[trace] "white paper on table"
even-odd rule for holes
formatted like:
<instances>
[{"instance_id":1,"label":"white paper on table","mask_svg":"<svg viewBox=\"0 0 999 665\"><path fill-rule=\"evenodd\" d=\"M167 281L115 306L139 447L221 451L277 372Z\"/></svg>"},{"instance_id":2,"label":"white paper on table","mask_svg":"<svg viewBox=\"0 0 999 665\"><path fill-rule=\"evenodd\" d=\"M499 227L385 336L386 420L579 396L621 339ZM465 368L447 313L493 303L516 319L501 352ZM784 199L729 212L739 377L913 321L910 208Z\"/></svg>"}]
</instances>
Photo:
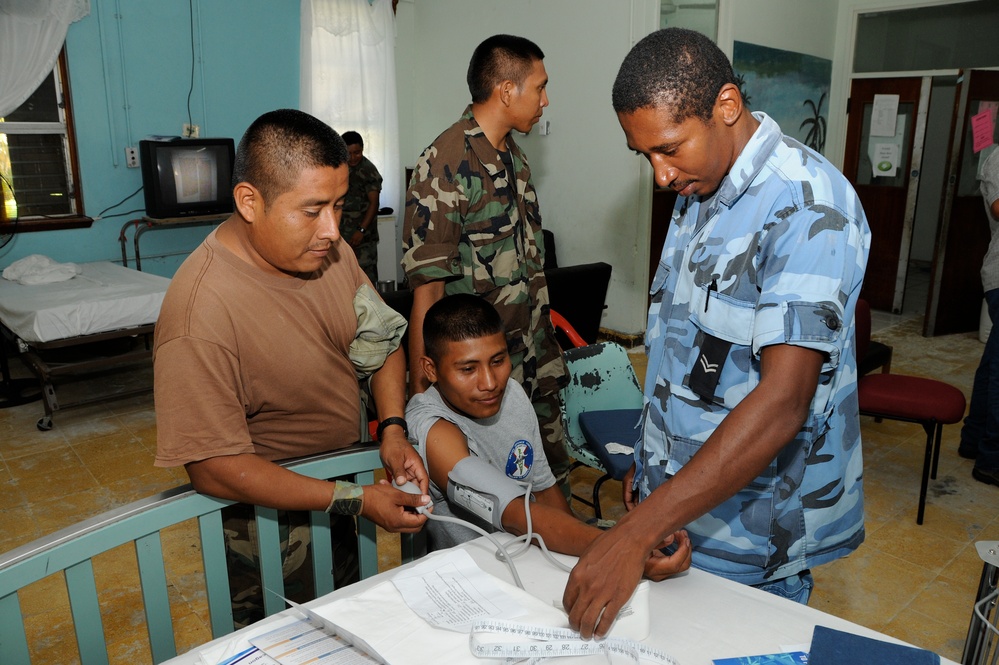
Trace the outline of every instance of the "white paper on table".
<instances>
[{"instance_id":1,"label":"white paper on table","mask_svg":"<svg viewBox=\"0 0 999 665\"><path fill-rule=\"evenodd\" d=\"M634 454L634 447L619 443L612 442L605 445L605 448L608 453L615 454L625 454L630 455Z\"/></svg>"},{"instance_id":2,"label":"white paper on table","mask_svg":"<svg viewBox=\"0 0 999 665\"><path fill-rule=\"evenodd\" d=\"M527 612L511 595L504 593L496 583L496 579L479 568L465 550L456 549L442 556L435 557L395 575L392 580L407 606L431 625L436 627L465 633L469 633L475 621L490 618L516 619Z\"/></svg>"},{"instance_id":3,"label":"white paper on table","mask_svg":"<svg viewBox=\"0 0 999 665\"><path fill-rule=\"evenodd\" d=\"M246 631L237 633L229 640L218 643L203 650L199 654L200 664L205 665L278 665L274 660L252 645L249 640L255 636L271 629L274 624L267 624L263 627L243 629Z\"/></svg>"},{"instance_id":4,"label":"white paper on table","mask_svg":"<svg viewBox=\"0 0 999 665\"><path fill-rule=\"evenodd\" d=\"M237 654L218 663L218 665L281 665L265 653L256 647L251 647Z\"/></svg>"},{"instance_id":5,"label":"white paper on table","mask_svg":"<svg viewBox=\"0 0 999 665\"><path fill-rule=\"evenodd\" d=\"M312 612L305 612L310 621L293 615L280 622L269 631L252 638L251 643L276 661L281 665L305 665L309 663L322 662L331 665L377 665L382 661L362 651L347 640L334 634L335 627L329 626L326 621L318 617L311 619ZM300 610L305 609L300 606L295 606Z\"/></svg>"},{"instance_id":6,"label":"white paper on table","mask_svg":"<svg viewBox=\"0 0 999 665\"><path fill-rule=\"evenodd\" d=\"M334 601L327 605L316 607L314 611L340 628L363 639L389 665L452 665L482 663L470 651L468 634L433 627L408 607L402 595L391 581L385 581L355 596ZM481 573L505 595L510 596L523 611L518 615L520 621L561 628L569 627L565 613L522 590L500 579ZM449 550L428 555L417 568L425 566L428 571L447 562L457 553L469 558L471 565L475 565L464 550Z\"/></svg>"},{"instance_id":7,"label":"white paper on table","mask_svg":"<svg viewBox=\"0 0 999 665\"><path fill-rule=\"evenodd\" d=\"M333 640L341 640L367 654L372 654L372 658L359 660L349 658L345 652L339 656L340 660L328 661L348 665L359 663L378 663L376 651L354 635L340 628L306 607L288 599L281 597L283 601L299 611L305 618L292 615L260 626L247 628L239 632L231 640L222 642L204 650L198 656L202 665L283 665L291 661L274 659L260 647L260 638L293 625L311 624L314 628L324 630L326 635L340 637Z\"/></svg>"}]
</instances>

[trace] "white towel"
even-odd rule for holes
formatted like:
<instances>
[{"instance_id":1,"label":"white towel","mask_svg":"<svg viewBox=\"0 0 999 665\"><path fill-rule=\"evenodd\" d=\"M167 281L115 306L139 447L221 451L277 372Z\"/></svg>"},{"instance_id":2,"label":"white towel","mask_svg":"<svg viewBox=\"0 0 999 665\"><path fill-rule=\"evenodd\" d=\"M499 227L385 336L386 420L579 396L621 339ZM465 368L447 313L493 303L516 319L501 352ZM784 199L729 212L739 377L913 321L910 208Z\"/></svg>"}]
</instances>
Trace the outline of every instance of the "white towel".
<instances>
[{"instance_id":1,"label":"white towel","mask_svg":"<svg viewBox=\"0 0 999 665\"><path fill-rule=\"evenodd\" d=\"M58 263L45 255L33 254L16 261L5 268L2 274L3 278L25 285L47 284L69 280L82 272L81 267L74 263Z\"/></svg>"}]
</instances>

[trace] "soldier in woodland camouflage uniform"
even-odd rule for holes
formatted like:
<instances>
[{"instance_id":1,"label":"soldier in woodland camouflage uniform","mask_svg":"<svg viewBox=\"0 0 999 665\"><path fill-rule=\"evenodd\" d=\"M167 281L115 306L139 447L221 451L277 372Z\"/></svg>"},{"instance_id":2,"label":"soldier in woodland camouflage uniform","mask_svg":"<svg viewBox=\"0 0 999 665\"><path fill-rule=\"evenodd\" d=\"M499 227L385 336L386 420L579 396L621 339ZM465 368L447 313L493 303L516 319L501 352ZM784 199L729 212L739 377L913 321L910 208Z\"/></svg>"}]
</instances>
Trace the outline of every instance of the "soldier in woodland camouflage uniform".
<instances>
[{"instance_id":1,"label":"soldier in woodland camouflage uniform","mask_svg":"<svg viewBox=\"0 0 999 665\"><path fill-rule=\"evenodd\" d=\"M613 88L613 104L630 147L651 161L657 186L673 188L679 195L653 286L646 341L649 357L642 436L636 449L634 476L625 478L629 512L583 554L570 577L563 599L571 625L584 635L603 634L641 577L643 562L665 535L685 526L694 546L692 566L804 603L813 587L809 568L849 554L864 540L862 466L856 375L854 311L863 280L871 236L859 199L847 180L821 156L783 134L772 118L746 109L726 56L708 39L691 31L667 29L644 38L627 55Z\"/></svg>"},{"instance_id":2,"label":"soldier in woodland camouflage uniform","mask_svg":"<svg viewBox=\"0 0 999 665\"><path fill-rule=\"evenodd\" d=\"M428 384L418 363L423 354L422 321L427 308L446 294L471 293L484 297L498 309L506 328L514 378L522 384L538 415L546 455L564 493L568 494L569 457L565 449L558 392L568 378L550 319L548 293L543 268L543 240L538 202L526 157L514 141L510 130L528 133L548 104L542 51L527 39L499 34L484 41L474 52L467 75L472 101L460 120L440 135L418 160L409 188L406 207L403 263L415 298L409 326L411 395L425 390Z\"/></svg>"},{"instance_id":3,"label":"soldier in woodland camouflage uniform","mask_svg":"<svg viewBox=\"0 0 999 665\"><path fill-rule=\"evenodd\" d=\"M340 234L349 244L354 252L361 268L373 284L377 284L377 247L379 239L377 219L377 212L379 208L379 196L382 186L382 177L372 162L363 156L363 140L359 133L351 131L342 134L348 149L349 187L344 203L340 227Z\"/></svg>"}]
</instances>

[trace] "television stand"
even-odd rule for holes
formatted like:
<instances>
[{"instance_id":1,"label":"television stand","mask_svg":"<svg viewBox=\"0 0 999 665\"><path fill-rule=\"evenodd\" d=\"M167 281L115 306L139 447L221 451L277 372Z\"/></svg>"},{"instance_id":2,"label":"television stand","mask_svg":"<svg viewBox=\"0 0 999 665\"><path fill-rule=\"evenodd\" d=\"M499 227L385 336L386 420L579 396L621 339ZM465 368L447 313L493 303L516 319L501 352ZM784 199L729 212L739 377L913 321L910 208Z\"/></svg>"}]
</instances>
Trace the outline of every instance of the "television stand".
<instances>
[{"instance_id":1,"label":"television stand","mask_svg":"<svg viewBox=\"0 0 999 665\"><path fill-rule=\"evenodd\" d=\"M156 218L146 217L130 220L123 225L119 234L119 241L121 249L122 265L128 268L128 259L126 249L126 232L129 227L135 227L133 240L135 265L136 270L141 271L140 238L146 231L167 228L179 228L219 224L229 217L231 213L226 214L172 218Z\"/></svg>"}]
</instances>

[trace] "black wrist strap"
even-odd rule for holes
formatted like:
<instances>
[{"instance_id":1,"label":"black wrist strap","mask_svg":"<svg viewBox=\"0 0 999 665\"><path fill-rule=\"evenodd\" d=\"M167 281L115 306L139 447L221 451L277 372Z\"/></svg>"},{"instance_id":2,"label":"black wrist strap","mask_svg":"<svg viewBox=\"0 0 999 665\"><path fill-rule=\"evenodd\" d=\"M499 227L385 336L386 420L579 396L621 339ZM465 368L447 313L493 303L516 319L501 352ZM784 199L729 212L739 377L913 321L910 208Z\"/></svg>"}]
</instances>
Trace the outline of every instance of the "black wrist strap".
<instances>
[{"instance_id":1,"label":"black wrist strap","mask_svg":"<svg viewBox=\"0 0 999 665\"><path fill-rule=\"evenodd\" d=\"M380 441L382 437L383 430L388 426L395 425L401 426L407 439L409 435L407 422L404 418L398 417L389 417L379 422L376 433L376 438Z\"/></svg>"}]
</instances>

